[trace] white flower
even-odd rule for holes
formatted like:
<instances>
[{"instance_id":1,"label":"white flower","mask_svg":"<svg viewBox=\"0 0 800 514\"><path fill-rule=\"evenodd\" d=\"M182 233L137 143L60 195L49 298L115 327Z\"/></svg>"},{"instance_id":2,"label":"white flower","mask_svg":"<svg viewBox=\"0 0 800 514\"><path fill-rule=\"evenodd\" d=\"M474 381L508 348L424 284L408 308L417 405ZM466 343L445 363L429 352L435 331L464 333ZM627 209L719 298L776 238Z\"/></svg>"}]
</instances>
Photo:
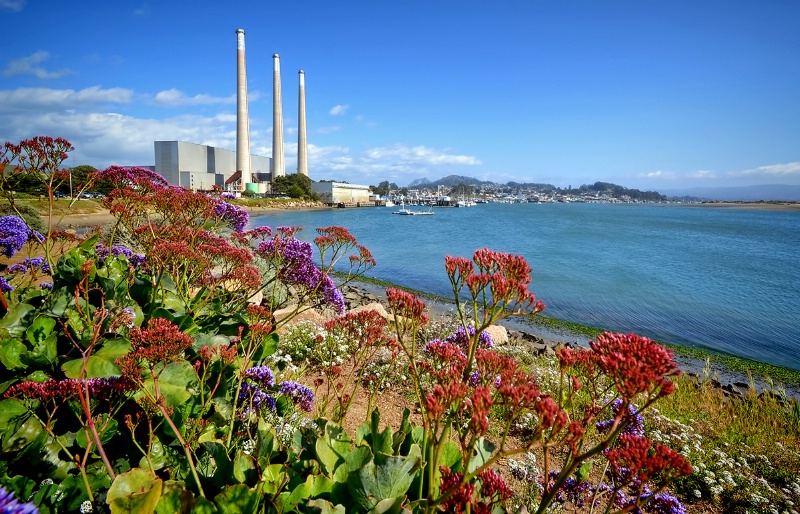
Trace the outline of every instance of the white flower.
<instances>
[{"instance_id":1,"label":"white flower","mask_svg":"<svg viewBox=\"0 0 800 514\"><path fill-rule=\"evenodd\" d=\"M79 509L82 514L85 514L93 512L93 508L91 502L87 500L82 502Z\"/></svg>"}]
</instances>

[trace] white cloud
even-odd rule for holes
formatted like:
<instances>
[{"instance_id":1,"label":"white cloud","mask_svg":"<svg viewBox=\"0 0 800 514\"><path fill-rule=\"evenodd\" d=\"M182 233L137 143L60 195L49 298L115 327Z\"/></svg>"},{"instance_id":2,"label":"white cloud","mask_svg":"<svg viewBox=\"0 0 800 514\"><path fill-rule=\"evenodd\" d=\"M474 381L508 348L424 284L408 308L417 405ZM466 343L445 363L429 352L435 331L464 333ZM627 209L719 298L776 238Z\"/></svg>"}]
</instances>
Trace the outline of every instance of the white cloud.
<instances>
[{"instance_id":1,"label":"white cloud","mask_svg":"<svg viewBox=\"0 0 800 514\"><path fill-rule=\"evenodd\" d=\"M764 178L774 178L796 176L800 176L800 162L792 162L788 163L763 166L754 169L750 169L735 173L732 175L739 176L746 176L750 177L755 176L761 176Z\"/></svg>"},{"instance_id":2,"label":"white cloud","mask_svg":"<svg viewBox=\"0 0 800 514\"><path fill-rule=\"evenodd\" d=\"M204 94L198 94L190 97L178 89L169 89L158 92L153 98L153 102L158 105L168 107L174 107L192 105L227 104L232 104L236 102L236 96L232 95L227 97L215 97Z\"/></svg>"},{"instance_id":3,"label":"white cloud","mask_svg":"<svg viewBox=\"0 0 800 514\"><path fill-rule=\"evenodd\" d=\"M337 132L341 130L341 126L331 126L327 127L317 127L316 132L323 135L332 133Z\"/></svg>"},{"instance_id":4,"label":"white cloud","mask_svg":"<svg viewBox=\"0 0 800 514\"><path fill-rule=\"evenodd\" d=\"M691 178L705 180L709 180L718 178L717 172L709 170L700 170L693 173L688 173L686 177Z\"/></svg>"},{"instance_id":5,"label":"white cloud","mask_svg":"<svg viewBox=\"0 0 800 514\"><path fill-rule=\"evenodd\" d=\"M114 88L104 89L98 85L77 91L72 89L28 88L19 88L15 90L0 90L0 113L68 109L82 106L111 103L124 104L130 103L133 98L133 91L125 88Z\"/></svg>"},{"instance_id":6,"label":"white cloud","mask_svg":"<svg viewBox=\"0 0 800 514\"><path fill-rule=\"evenodd\" d=\"M658 170L660 171L656 171L645 173L639 174L639 177L653 179L674 180L676 177L675 173L671 172L662 171Z\"/></svg>"},{"instance_id":7,"label":"white cloud","mask_svg":"<svg viewBox=\"0 0 800 514\"><path fill-rule=\"evenodd\" d=\"M337 105L330 109L329 114L333 116L345 115L346 111L351 107L349 105Z\"/></svg>"},{"instance_id":8,"label":"white cloud","mask_svg":"<svg viewBox=\"0 0 800 514\"><path fill-rule=\"evenodd\" d=\"M365 152L365 158L372 161L389 160L405 164L439 165L446 164L469 165L469 166L482 164L480 160L473 156L461 155L455 155L439 150L419 145L411 147L406 145L398 144L385 147L379 147L370 149Z\"/></svg>"},{"instance_id":9,"label":"white cloud","mask_svg":"<svg viewBox=\"0 0 800 514\"><path fill-rule=\"evenodd\" d=\"M72 72L68 69L64 69L57 71L47 71L44 67L39 65L50 58L49 53L45 51L39 51L29 56L13 60L8 64L3 72L3 76L8 76L29 74L41 79L51 79L58 78L66 74Z\"/></svg>"},{"instance_id":10,"label":"white cloud","mask_svg":"<svg viewBox=\"0 0 800 514\"><path fill-rule=\"evenodd\" d=\"M0 8L9 10L17 12L21 11L25 4L26 4L26 0L0 0Z\"/></svg>"}]
</instances>

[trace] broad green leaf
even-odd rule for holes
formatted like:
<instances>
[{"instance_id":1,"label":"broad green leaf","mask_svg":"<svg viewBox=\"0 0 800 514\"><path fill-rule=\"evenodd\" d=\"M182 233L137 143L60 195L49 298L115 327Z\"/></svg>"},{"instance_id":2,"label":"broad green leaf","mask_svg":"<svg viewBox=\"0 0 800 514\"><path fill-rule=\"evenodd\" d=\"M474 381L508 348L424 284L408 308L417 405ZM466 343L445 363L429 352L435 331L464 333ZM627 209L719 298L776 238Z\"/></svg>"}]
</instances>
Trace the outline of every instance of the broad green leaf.
<instances>
[{"instance_id":1,"label":"broad green leaf","mask_svg":"<svg viewBox=\"0 0 800 514\"><path fill-rule=\"evenodd\" d=\"M52 334L56 324L56 320L52 318L44 316L37 316L26 332L27 339L33 346L46 339Z\"/></svg>"},{"instance_id":2,"label":"broad green leaf","mask_svg":"<svg viewBox=\"0 0 800 514\"><path fill-rule=\"evenodd\" d=\"M43 429L42 425L36 418L30 417L12 434L3 438L2 447L2 452L18 452L32 443L39 435L43 433Z\"/></svg>"},{"instance_id":3,"label":"broad green leaf","mask_svg":"<svg viewBox=\"0 0 800 514\"><path fill-rule=\"evenodd\" d=\"M193 367L188 361L182 360L181 361L168 363L158 378L159 389L161 394L165 400L167 406L175 408L187 403L198 394L198 386L199 380ZM154 394L154 383L152 379L145 380L144 387L152 394Z\"/></svg>"},{"instance_id":4,"label":"broad green leaf","mask_svg":"<svg viewBox=\"0 0 800 514\"><path fill-rule=\"evenodd\" d=\"M256 512L260 500L260 496L257 491L249 488L243 484L228 486L223 492L214 497L219 513L224 514L250 514Z\"/></svg>"},{"instance_id":5,"label":"broad green leaf","mask_svg":"<svg viewBox=\"0 0 800 514\"><path fill-rule=\"evenodd\" d=\"M114 338L106 341L101 348L93 353L87 360L86 376L83 378L103 378L120 375L120 369L114 361L130 352L131 345L128 340L121 338ZM80 378L80 374L83 364L83 359L74 359L63 364L62 369L68 378Z\"/></svg>"},{"instance_id":6,"label":"broad green leaf","mask_svg":"<svg viewBox=\"0 0 800 514\"><path fill-rule=\"evenodd\" d=\"M233 475L236 480L241 483L255 483L258 478L258 471L255 459L250 455L245 454L245 453L239 449L233 463Z\"/></svg>"},{"instance_id":7,"label":"broad green leaf","mask_svg":"<svg viewBox=\"0 0 800 514\"><path fill-rule=\"evenodd\" d=\"M366 514L395 514L403 512L402 505L406 498L405 495L397 498L387 498L381 501Z\"/></svg>"},{"instance_id":8,"label":"broad green leaf","mask_svg":"<svg viewBox=\"0 0 800 514\"><path fill-rule=\"evenodd\" d=\"M332 476L338 465L344 462L346 456L349 452L352 445L352 442L342 428L332 422L328 422L325 426L325 432L323 436L317 439L315 446L317 456L327 475Z\"/></svg>"},{"instance_id":9,"label":"broad green leaf","mask_svg":"<svg viewBox=\"0 0 800 514\"><path fill-rule=\"evenodd\" d=\"M340 504L334 506L331 502L323 499L314 499L307 502L306 506L315 510L312 512L317 512L320 514L347 514L346 508Z\"/></svg>"},{"instance_id":10,"label":"broad green leaf","mask_svg":"<svg viewBox=\"0 0 800 514\"><path fill-rule=\"evenodd\" d=\"M294 506L309 499L318 497L323 494L330 492L334 486L334 482L322 475L309 475L305 482L300 484L292 490L286 502L285 507Z\"/></svg>"},{"instance_id":11,"label":"broad green leaf","mask_svg":"<svg viewBox=\"0 0 800 514\"><path fill-rule=\"evenodd\" d=\"M11 370L19 368L26 368L27 366L22 362L21 357L22 354L27 352L27 347L17 339L12 339L1 342L0 345L0 361L7 369Z\"/></svg>"},{"instance_id":12,"label":"broad green leaf","mask_svg":"<svg viewBox=\"0 0 800 514\"><path fill-rule=\"evenodd\" d=\"M492 456L497 447L486 439L481 437L475 446L472 458L470 460L468 467L468 472L472 472L485 464Z\"/></svg>"},{"instance_id":13,"label":"broad green leaf","mask_svg":"<svg viewBox=\"0 0 800 514\"><path fill-rule=\"evenodd\" d=\"M347 483L348 489L355 503L362 509L367 511L376 508L380 502L386 499L394 499L404 497L420 465L421 451L419 446L413 444L407 456L399 457L376 454L373 461L350 475Z\"/></svg>"},{"instance_id":14,"label":"broad green leaf","mask_svg":"<svg viewBox=\"0 0 800 514\"><path fill-rule=\"evenodd\" d=\"M32 350L24 353L20 356L20 360L25 364L32 366L49 366L56 363L58 358L57 351L57 333L50 333L46 338L37 342Z\"/></svg>"},{"instance_id":15,"label":"broad green leaf","mask_svg":"<svg viewBox=\"0 0 800 514\"><path fill-rule=\"evenodd\" d=\"M31 320L32 314L36 308L26 303L17 303L10 308L0 320L0 328L5 329L11 338L21 338L26 331Z\"/></svg>"},{"instance_id":16,"label":"broad green leaf","mask_svg":"<svg viewBox=\"0 0 800 514\"><path fill-rule=\"evenodd\" d=\"M118 475L109 489L106 500L113 514L147 514L154 513L161 496L163 481L155 477L151 472L137 468L135 468L127 472Z\"/></svg>"},{"instance_id":17,"label":"broad green leaf","mask_svg":"<svg viewBox=\"0 0 800 514\"><path fill-rule=\"evenodd\" d=\"M108 419L107 415L101 415L94 421L98 431L98 435L102 444L108 443L114 435L120 432L119 431L118 422L114 419ZM86 448L88 443L86 431L82 429L77 431L76 438L77 444L82 448ZM94 441L91 431L87 436Z\"/></svg>"},{"instance_id":18,"label":"broad green leaf","mask_svg":"<svg viewBox=\"0 0 800 514\"><path fill-rule=\"evenodd\" d=\"M439 460L439 465L448 467L455 471L461 471L462 467L462 456L458 445L453 441L446 441L441 449L442 451Z\"/></svg>"},{"instance_id":19,"label":"broad green leaf","mask_svg":"<svg viewBox=\"0 0 800 514\"><path fill-rule=\"evenodd\" d=\"M9 429L16 431L28 416L29 412L25 405L20 401L13 398L0 401L0 437Z\"/></svg>"},{"instance_id":20,"label":"broad green leaf","mask_svg":"<svg viewBox=\"0 0 800 514\"><path fill-rule=\"evenodd\" d=\"M388 425L381 433L380 428L380 414L377 408L371 413L371 421L369 424L365 423L358 427L356 440L357 444L366 444L372 449L373 453L393 454L393 435Z\"/></svg>"}]
</instances>

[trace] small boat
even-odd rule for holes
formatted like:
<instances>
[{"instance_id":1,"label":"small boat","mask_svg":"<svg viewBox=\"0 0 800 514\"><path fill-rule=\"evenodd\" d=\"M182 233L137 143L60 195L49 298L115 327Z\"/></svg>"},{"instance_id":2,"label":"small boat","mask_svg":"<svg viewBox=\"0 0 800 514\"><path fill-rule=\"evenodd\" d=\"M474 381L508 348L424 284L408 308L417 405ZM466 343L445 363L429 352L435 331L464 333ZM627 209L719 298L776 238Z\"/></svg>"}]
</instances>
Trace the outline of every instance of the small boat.
<instances>
[{"instance_id":1,"label":"small boat","mask_svg":"<svg viewBox=\"0 0 800 514\"><path fill-rule=\"evenodd\" d=\"M389 199L388 198L385 202L385 207L395 207L396 205L394 202Z\"/></svg>"},{"instance_id":2,"label":"small boat","mask_svg":"<svg viewBox=\"0 0 800 514\"><path fill-rule=\"evenodd\" d=\"M432 210L424 211L416 211L410 210L405 208L404 204L401 200L400 206L400 210L392 212L392 214L404 215L432 215L434 214Z\"/></svg>"}]
</instances>

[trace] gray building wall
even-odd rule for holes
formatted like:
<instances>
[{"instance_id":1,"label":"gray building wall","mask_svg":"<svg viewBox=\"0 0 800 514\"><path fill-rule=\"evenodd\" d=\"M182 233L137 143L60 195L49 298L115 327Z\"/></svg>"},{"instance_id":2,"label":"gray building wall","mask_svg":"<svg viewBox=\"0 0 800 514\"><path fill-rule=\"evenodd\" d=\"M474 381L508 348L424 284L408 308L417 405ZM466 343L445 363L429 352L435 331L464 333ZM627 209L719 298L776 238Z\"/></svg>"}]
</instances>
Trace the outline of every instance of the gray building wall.
<instances>
[{"instance_id":1,"label":"gray building wall","mask_svg":"<svg viewBox=\"0 0 800 514\"><path fill-rule=\"evenodd\" d=\"M179 141L154 141L155 155L155 171L163 176L169 184L182 186L191 189L210 189L214 185L224 186L225 181L236 171L236 165L235 152L229 150L203 145ZM268 172L270 168L270 157L251 155L251 172Z\"/></svg>"},{"instance_id":2,"label":"gray building wall","mask_svg":"<svg viewBox=\"0 0 800 514\"><path fill-rule=\"evenodd\" d=\"M312 185L312 191L318 193L321 201L328 203L370 203L370 194L369 186L332 182L314 182Z\"/></svg>"}]
</instances>

